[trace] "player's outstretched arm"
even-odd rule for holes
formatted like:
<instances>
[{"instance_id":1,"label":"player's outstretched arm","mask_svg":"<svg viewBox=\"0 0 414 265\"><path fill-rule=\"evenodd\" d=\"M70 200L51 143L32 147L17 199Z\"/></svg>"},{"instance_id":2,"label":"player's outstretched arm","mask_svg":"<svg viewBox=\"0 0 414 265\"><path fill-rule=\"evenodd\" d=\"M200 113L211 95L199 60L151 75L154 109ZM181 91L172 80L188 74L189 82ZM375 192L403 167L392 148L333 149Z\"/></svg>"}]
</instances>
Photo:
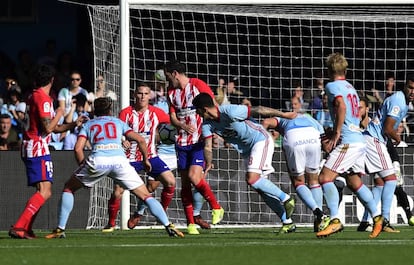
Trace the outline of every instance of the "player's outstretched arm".
<instances>
[{"instance_id":1,"label":"player's outstretched arm","mask_svg":"<svg viewBox=\"0 0 414 265\"><path fill-rule=\"evenodd\" d=\"M125 135L127 139L136 141L138 145L138 147L143 157L143 164L147 173L151 171L151 165L148 159L147 146L147 145L144 138L142 136L135 132L131 131L128 131L130 132Z\"/></svg>"},{"instance_id":2,"label":"player's outstretched arm","mask_svg":"<svg viewBox=\"0 0 414 265\"><path fill-rule=\"evenodd\" d=\"M212 150L213 146L213 137L209 137L204 139L204 155L205 163L204 176L206 176L207 175L209 170L213 168L214 168L214 166L212 162L213 160L213 154Z\"/></svg>"},{"instance_id":3,"label":"player's outstretched arm","mask_svg":"<svg viewBox=\"0 0 414 265\"><path fill-rule=\"evenodd\" d=\"M270 117L280 117L288 119L291 119L296 118L297 114L296 112L283 112L269 107L261 106L252 106L250 109L250 111L251 115L255 117L259 116Z\"/></svg>"}]
</instances>

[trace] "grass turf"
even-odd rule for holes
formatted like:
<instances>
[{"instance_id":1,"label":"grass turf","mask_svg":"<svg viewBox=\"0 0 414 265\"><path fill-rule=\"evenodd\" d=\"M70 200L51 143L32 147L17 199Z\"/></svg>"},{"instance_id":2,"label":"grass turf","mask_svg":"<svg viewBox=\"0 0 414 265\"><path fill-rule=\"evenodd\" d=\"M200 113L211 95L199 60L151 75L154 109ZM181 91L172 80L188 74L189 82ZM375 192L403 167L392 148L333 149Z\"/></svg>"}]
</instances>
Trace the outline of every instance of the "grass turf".
<instances>
[{"instance_id":1,"label":"grass turf","mask_svg":"<svg viewBox=\"0 0 414 265\"><path fill-rule=\"evenodd\" d=\"M41 265L56 264L77 264L100 265L108 264L115 265L132 263L136 264L167 265L198 265L233 264L242 265L281 264L285 265L290 264L327 264L331 265L342 264L352 265L365 264L403 264L407 262L411 262L414 256L414 228L406 226L400 226L401 233L382 233L377 239L368 239L369 232L356 232L356 227L346 227L344 231L326 238L318 239L310 228L298 228L295 233L278 235L276 228L220 228L208 230L201 230L201 234L197 236L191 236L186 234L186 238L169 238L164 230L155 229L126 231L116 231L105 235L98 230L67 230L67 239L46 239L42 238L49 231L35 231L39 238L34 240L19 240L9 238L6 231L0 232L0 264L8 265L21 264L37 264Z\"/></svg>"}]
</instances>

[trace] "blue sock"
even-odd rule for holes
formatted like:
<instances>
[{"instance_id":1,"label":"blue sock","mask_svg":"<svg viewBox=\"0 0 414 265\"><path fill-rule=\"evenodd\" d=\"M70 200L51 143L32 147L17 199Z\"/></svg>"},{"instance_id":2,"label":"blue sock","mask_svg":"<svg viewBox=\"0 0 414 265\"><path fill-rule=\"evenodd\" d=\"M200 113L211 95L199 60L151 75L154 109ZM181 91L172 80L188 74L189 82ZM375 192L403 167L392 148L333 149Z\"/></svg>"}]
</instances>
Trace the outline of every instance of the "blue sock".
<instances>
[{"instance_id":1,"label":"blue sock","mask_svg":"<svg viewBox=\"0 0 414 265\"><path fill-rule=\"evenodd\" d=\"M201 210L203 206L204 200L205 202L204 198L200 192L196 189L194 189L193 192L193 216L197 216L201 214Z\"/></svg>"},{"instance_id":2,"label":"blue sock","mask_svg":"<svg viewBox=\"0 0 414 265\"><path fill-rule=\"evenodd\" d=\"M377 206L381 197L382 189L383 191L383 186L374 186L372 189L373 199L374 197L375 205ZM362 221L369 222L371 218L371 216L366 206L364 212L361 222Z\"/></svg>"},{"instance_id":3,"label":"blue sock","mask_svg":"<svg viewBox=\"0 0 414 265\"><path fill-rule=\"evenodd\" d=\"M296 188L296 192L301 199L307 207L313 211L314 210L317 208L319 208L317 204L314 199L313 195L309 188L305 185L301 185ZM321 207L320 209L322 209Z\"/></svg>"},{"instance_id":4,"label":"blue sock","mask_svg":"<svg viewBox=\"0 0 414 265\"><path fill-rule=\"evenodd\" d=\"M373 194L368 188L366 185L362 185L355 193L358 198L362 203L368 210L372 217L378 216L379 212L377 209L377 204L375 201Z\"/></svg>"},{"instance_id":5,"label":"blue sock","mask_svg":"<svg viewBox=\"0 0 414 265\"><path fill-rule=\"evenodd\" d=\"M383 189L381 196L381 201L382 205L381 206L381 210L382 214L385 219L389 220L390 216L390 210L397 182L396 180L387 180L389 181L385 181Z\"/></svg>"},{"instance_id":6,"label":"blue sock","mask_svg":"<svg viewBox=\"0 0 414 265\"><path fill-rule=\"evenodd\" d=\"M144 215L145 210L147 207L147 206L142 200L138 199L138 202L137 209L136 213L142 216L143 215Z\"/></svg>"},{"instance_id":7,"label":"blue sock","mask_svg":"<svg viewBox=\"0 0 414 265\"><path fill-rule=\"evenodd\" d=\"M152 197L148 197L145 201L150 211L158 220L161 223L165 226L168 226L169 224L169 220L162 206L156 199Z\"/></svg>"},{"instance_id":8,"label":"blue sock","mask_svg":"<svg viewBox=\"0 0 414 265\"><path fill-rule=\"evenodd\" d=\"M63 192L59 203L58 218L58 227L64 230L66 227L67 222L70 214L73 208L74 202L74 198L73 193L69 192Z\"/></svg>"},{"instance_id":9,"label":"blue sock","mask_svg":"<svg viewBox=\"0 0 414 265\"><path fill-rule=\"evenodd\" d=\"M316 184L318 185L312 185L310 186L310 190L316 203L318 208L322 210L323 204L323 192L321 187L320 184Z\"/></svg>"},{"instance_id":10,"label":"blue sock","mask_svg":"<svg viewBox=\"0 0 414 265\"><path fill-rule=\"evenodd\" d=\"M332 182L327 182L322 185L323 191L328 209L329 209L331 218L332 219L338 218L339 214L338 212L339 204L339 194L337 189L334 183Z\"/></svg>"},{"instance_id":11,"label":"blue sock","mask_svg":"<svg viewBox=\"0 0 414 265\"><path fill-rule=\"evenodd\" d=\"M285 208L284 207L279 200L271 196L268 196L266 193L262 192L258 192L261 196L267 205L278 215L283 223L289 223L285 221L287 221Z\"/></svg>"},{"instance_id":12,"label":"blue sock","mask_svg":"<svg viewBox=\"0 0 414 265\"><path fill-rule=\"evenodd\" d=\"M256 182L251 185L253 188L264 193L269 196L277 199L281 202L285 202L286 200L290 198L290 196L288 195L279 188L276 185L266 178L260 177Z\"/></svg>"}]
</instances>

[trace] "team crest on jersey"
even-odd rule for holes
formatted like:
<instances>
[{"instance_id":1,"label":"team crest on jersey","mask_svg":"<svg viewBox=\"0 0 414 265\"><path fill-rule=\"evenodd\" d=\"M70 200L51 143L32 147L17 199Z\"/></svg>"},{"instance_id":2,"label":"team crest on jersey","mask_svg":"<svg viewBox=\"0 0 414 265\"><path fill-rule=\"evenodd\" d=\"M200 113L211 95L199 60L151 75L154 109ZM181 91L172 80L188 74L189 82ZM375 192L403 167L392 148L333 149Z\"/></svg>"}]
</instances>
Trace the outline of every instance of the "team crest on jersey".
<instances>
[{"instance_id":1,"label":"team crest on jersey","mask_svg":"<svg viewBox=\"0 0 414 265\"><path fill-rule=\"evenodd\" d=\"M400 107L398 106L394 106L392 109L392 110L391 114L396 115L398 115L400 111Z\"/></svg>"},{"instance_id":2,"label":"team crest on jersey","mask_svg":"<svg viewBox=\"0 0 414 265\"><path fill-rule=\"evenodd\" d=\"M51 112L51 106L49 102L45 102L43 105L43 110L46 114L47 113Z\"/></svg>"}]
</instances>

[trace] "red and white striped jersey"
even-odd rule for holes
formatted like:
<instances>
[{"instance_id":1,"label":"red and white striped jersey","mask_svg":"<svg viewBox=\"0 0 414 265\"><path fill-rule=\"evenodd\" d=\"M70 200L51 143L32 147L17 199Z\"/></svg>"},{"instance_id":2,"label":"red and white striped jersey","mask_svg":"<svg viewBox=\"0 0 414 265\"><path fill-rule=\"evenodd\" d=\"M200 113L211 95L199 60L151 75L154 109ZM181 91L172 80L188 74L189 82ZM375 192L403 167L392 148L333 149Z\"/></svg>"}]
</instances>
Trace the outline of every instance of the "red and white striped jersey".
<instances>
[{"instance_id":1,"label":"red and white striped jersey","mask_svg":"<svg viewBox=\"0 0 414 265\"><path fill-rule=\"evenodd\" d=\"M186 146L191 145L197 143L202 140L201 133L202 118L197 114L195 109L192 103L193 99L200 93L206 93L210 94L213 99L214 95L210 87L203 81L197 78L190 78L189 83L183 88L174 88L170 87L168 90L168 99L170 103L170 113L175 112L178 120L183 123L196 127L197 129L194 133L190 134L183 129L179 129L178 132L177 144L181 146Z\"/></svg>"},{"instance_id":2,"label":"red and white striped jersey","mask_svg":"<svg viewBox=\"0 0 414 265\"><path fill-rule=\"evenodd\" d=\"M28 158L44 156L50 154L48 145L51 140L51 133L46 133L42 128L41 123L41 119L47 118L52 120L55 115L53 104L53 99L42 89L35 89L26 102L28 107L29 123L29 128L25 131L24 136L22 147L22 156Z\"/></svg>"},{"instance_id":3,"label":"red and white striped jersey","mask_svg":"<svg viewBox=\"0 0 414 265\"><path fill-rule=\"evenodd\" d=\"M148 158L157 157L156 144L156 140L157 128L159 124L164 123L170 123L169 115L165 113L162 109L150 105L144 112L139 112L135 110L132 106L127 107L121 110L119 114L119 118L123 121L127 123L133 130L135 132L139 133L145 140L147 144L147 148ZM127 157L131 161L142 161L142 155L140 151L136 142L132 142L130 148L126 152Z\"/></svg>"}]
</instances>

